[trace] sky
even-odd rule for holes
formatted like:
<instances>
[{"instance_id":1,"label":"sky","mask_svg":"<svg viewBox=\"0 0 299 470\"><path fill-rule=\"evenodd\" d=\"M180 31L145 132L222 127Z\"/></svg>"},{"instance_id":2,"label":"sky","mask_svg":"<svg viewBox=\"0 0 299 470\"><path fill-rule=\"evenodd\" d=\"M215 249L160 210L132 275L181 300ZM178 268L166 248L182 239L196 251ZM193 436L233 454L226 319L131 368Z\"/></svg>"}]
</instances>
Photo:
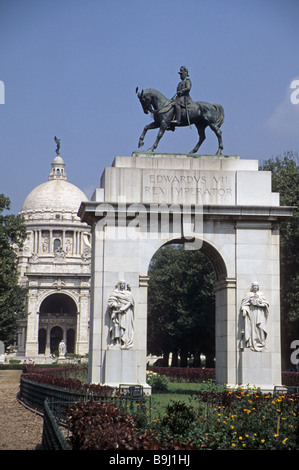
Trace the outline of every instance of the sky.
<instances>
[{"instance_id":1,"label":"sky","mask_svg":"<svg viewBox=\"0 0 299 470\"><path fill-rule=\"evenodd\" d=\"M263 161L290 150L299 152L299 2L295 0L15 0L0 0L0 191L10 198L12 214L20 211L24 200L31 190L48 179L56 148L54 135L61 140L61 155L65 162L68 180L82 189L89 198L100 183L100 178L105 167L110 166L116 156L129 156L138 149L138 141L144 127L151 122L151 116L144 114L136 94L136 89L156 88L169 98L175 94L181 65L187 66L192 84L191 96L193 100L222 104L225 114L222 130L225 155L237 155L241 158ZM166 133L157 148L158 153L188 153L198 141L195 126ZM216 154L218 140L211 130L207 128L206 139L198 154ZM146 133L144 151L152 146L157 134L157 129Z\"/></svg>"}]
</instances>

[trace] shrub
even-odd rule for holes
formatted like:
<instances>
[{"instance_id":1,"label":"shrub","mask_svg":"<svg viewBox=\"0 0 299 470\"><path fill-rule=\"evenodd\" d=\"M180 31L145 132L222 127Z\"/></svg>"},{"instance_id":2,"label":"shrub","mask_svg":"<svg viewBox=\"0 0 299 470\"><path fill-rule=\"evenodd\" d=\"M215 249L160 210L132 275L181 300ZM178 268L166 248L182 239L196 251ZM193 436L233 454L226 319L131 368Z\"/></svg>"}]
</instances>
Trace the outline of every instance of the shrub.
<instances>
[{"instance_id":1,"label":"shrub","mask_svg":"<svg viewBox=\"0 0 299 470\"><path fill-rule=\"evenodd\" d=\"M195 411L193 407L187 405L183 402L175 401L171 404L167 405L165 415L161 421L161 425L164 432L168 433L173 436L178 436L184 435L189 428L191 424L195 418Z\"/></svg>"},{"instance_id":2,"label":"shrub","mask_svg":"<svg viewBox=\"0 0 299 470\"><path fill-rule=\"evenodd\" d=\"M68 374L77 370L73 367L61 368L46 368L48 369L37 368L33 365L24 366L23 375L24 377L29 380L47 385L50 385L65 389L104 397L108 397L112 395L114 391L113 387L94 384L83 384L79 379L68 377Z\"/></svg>"},{"instance_id":3,"label":"shrub","mask_svg":"<svg viewBox=\"0 0 299 470\"><path fill-rule=\"evenodd\" d=\"M184 449L192 448L176 442L170 439L162 444L152 431L145 431L139 432L135 426L134 419L130 416L122 412L111 404L103 403L97 403L92 401L84 403L77 403L69 407L67 411L71 431L72 435L71 440L72 450L131 450Z\"/></svg>"},{"instance_id":4,"label":"shrub","mask_svg":"<svg viewBox=\"0 0 299 470\"><path fill-rule=\"evenodd\" d=\"M202 382L211 380L215 380L215 369L211 368L195 368L189 367L185 368L181 367L163 367L149 366L147 370L155 372L160 375L164 375L167 379L175 381L195 382ZM294 372L282 371L282 383L287 386L299 386L299 372Z\"/></svg>"},{"instance_id":5,"label":"shrub","mask_svg":"<svg viewBox=\"0 0 299 470\"><path fill-rule=\"evenodd\" d=\"M181 382L181 381L188 382L201 382L215 379L215 369L198 368L168 367L158 367L152 366L154 367L148 367L149 371L155 372L160 375L164 375L169 380Z\"/></svg>"},{"instance_id":6,"label":"shrub","mask_svg":"<svg viewBox=\"0 0 299 470\"><path fill-rule=\"evenodd\" d=\"M152 387L152 392L165 392L168 390L168 386L166 377L163 375L159 375L158 373L151 371L147 371L146 376L146 380L148 384Z\"/></svg>"},{"instance_id":7,"label":"shrub","mask_svg":"<svg viewBox=\"0 0 299 470\"><path fill-rule=\"evenodd\" d=\"M282 383L287 386L295 386L299 387L299 372L289 372L283 371L282 374Z\"/></svg>"}]
</instances>

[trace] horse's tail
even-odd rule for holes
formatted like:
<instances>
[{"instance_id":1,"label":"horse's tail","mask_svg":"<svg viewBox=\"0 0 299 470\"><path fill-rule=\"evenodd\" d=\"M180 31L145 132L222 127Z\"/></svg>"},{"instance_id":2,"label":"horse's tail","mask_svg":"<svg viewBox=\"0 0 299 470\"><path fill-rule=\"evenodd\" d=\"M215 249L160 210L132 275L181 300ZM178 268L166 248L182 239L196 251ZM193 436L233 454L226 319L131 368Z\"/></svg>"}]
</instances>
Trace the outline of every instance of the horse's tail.
<instances>
[{"instance_id":1,"label":"horse's tail","mask_svg":"<svg viewBox=\"0 0 299 470\"><path fill-rule=\"evenodd\" d=\"M221 127L222 123L223 125L225 115L224 114L224 110L222 106L218 104L217 104L212 105L216 108L217 116L216 123L217 127Z\"/></svg>"}]
</instances>

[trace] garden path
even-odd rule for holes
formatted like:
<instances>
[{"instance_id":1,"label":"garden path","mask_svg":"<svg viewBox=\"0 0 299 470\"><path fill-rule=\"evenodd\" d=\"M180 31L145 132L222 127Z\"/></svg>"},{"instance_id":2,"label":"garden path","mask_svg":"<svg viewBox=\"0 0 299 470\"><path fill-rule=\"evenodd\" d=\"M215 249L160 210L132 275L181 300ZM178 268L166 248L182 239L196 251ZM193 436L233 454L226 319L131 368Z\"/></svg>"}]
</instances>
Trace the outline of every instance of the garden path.
<instances>
[{"instance_id":1,"label":"garden path","mask_svg":"<svg viewBox=\"0 0 299 470\"><path fill-rule=\"evenodd\" d=\"M41 449L43 422L43 417L32 411L27 408L18 401L17 396L19 390L20 376L22 372L17 370L0 370L0 450L37 450Z\"/></svg>"}]
</instances>

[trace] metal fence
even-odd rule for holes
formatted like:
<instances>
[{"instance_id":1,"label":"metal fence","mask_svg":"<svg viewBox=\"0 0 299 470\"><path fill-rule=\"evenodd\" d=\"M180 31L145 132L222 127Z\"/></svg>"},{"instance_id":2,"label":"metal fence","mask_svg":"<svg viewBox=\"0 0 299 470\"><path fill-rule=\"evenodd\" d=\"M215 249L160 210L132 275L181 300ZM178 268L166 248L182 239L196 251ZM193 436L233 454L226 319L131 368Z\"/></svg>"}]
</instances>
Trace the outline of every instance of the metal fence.
<instances>
[{"instance_id":1,"label":"metal fence","mask_svg":"<svg viewBox=\"0 0 299 470\"><path fill-rule=\"evenodd\" d=\"M103 403L110 403L125 412L132 415L139 413L147 414L149 421L151 418L151 396L144 396L142 387L138 385L134 386L129 386L121 385L117 393L113 396L108 397L90 393L79 392L31 381L21 376L19 399L31 407L43 413L43 427L42 446L44 450L71 450L69 424L66 413L67 409L73 404L77 402L87 402L91 400Z\"/></svg>"},{"instance_id":2,"label":"metal fence","mask_svg":"<svg viewBox=\"0 0 299 470\"><path fill-rule=\"evenodd\" d=\"M71 447L68 442L69 435L69 431L68 427L63 427L62 421L55 415L54 411L57 406L57 403L48 401L50 399L46 399L44 403L44 412L43 414L44 418L43 425L42 446L43 450L71 450ZM63 404L59 401L59 407Z\"/></svg>"}]
</instances>

